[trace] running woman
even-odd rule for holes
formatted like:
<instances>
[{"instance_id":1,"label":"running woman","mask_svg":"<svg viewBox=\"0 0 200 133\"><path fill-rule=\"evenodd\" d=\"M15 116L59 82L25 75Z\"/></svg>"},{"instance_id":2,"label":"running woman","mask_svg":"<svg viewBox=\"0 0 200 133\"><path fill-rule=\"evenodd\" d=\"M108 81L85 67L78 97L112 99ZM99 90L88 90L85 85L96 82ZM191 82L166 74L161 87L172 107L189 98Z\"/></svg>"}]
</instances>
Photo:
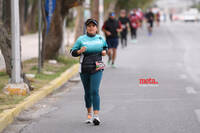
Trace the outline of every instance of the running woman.
<instances>
[{"instance_id":1,"label":"running woman","mask_svg":"<svg viewBox=\"0 0 200 133\"><path fill-rule=\"evenodd\" d=\"M81 56L80 59L81 68L80 75L82 83L84 88L85 94L85 103L87 110L87 118L86 123L94 123L94 125L98 125L100 124L100 120L98 114L99 114L100 106L100 102L99 89L104 67L104 65L102 61L102 56L106 56L107 46L107 44L103 37L97 34L98 26L98 22L94 19L89 19L85 22L87 34L80 36L76 41L74 45L71 50L71 55L75 57ZM93 114L92 111L92 106L93 108Z\"/></svg>"},{"instance_id":2,"label":"running woman","mask_svg":"<svg viewBox=\"0 0 200 133\"><path fill-rule=\"evenodd\" d=\"M108 45L108 63L109 65L112 60L112 67L115 68L116 68L115 63L116 56L117 52L118 42L118 33L122 31L122 27L120 22L119 21L115 19L115 13L113 12L112 11L109 15L109 19L105 21L103 26L102 29L106 36L106 40Z\"/></svg>"},{"instance_id":3,"label":"running woman","mask_svg":"<svg viewBox=\"0 0 200 133\"><path fill-rule=\"evenodd\" d=\"M121 10L120 13L119 21L121 22L122 26L122 32L120 33L121 37L120 35L121 39L121 42L122 48L127 47L127 36L129 24L129 20L127 16L126 15L126 10Z\"/></svg>"}]
</instances>

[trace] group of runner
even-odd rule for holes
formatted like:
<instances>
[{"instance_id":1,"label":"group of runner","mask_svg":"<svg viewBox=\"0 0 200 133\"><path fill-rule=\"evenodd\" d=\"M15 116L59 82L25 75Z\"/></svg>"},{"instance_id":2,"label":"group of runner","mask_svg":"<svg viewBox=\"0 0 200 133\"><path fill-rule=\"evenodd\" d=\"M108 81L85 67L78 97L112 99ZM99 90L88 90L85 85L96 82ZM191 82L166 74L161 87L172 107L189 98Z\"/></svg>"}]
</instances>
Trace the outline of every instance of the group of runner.
<instances>
[{"instance_id":1,"label":"group of runner","mask_svg":"<svg viewBox=\"0 0 200 133\"><path fill-rule=\"evenodd\" d=\"M137 32L138 28L142 28L143 24L143 22L145 19L148 25L147 27L148 31L148 35L151 36L152 34L154 23L154 21L156 21L158 26L159 26L160 19L160 15L159 12L155 14L153 13L152 9L150 9L145 13L143 13L141 9L132 9L129 14L125 11L127 10L121 10L120 13L119 17L117 20L116 15L113 11L109 15L109 17L105 22L102 28L102 29L105 34L106 39L108 46L108 65L110 65L110 63L113 68L117 67L115 65L115 61L116 57L117 49L119 41L118 41L120 37L122 48L127 47L127 39L128 31L130 31L131 38L133 43L137 43Z\"/></svg>"}]
</instances>

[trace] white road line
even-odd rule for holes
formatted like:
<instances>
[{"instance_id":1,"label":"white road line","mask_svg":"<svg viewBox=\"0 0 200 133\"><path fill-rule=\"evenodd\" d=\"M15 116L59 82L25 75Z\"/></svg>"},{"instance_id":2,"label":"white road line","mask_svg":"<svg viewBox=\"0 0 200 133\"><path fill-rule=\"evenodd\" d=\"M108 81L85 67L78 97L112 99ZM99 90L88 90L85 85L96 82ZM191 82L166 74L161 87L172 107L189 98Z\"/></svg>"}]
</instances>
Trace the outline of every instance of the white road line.
<instances>
[{"instance_id":1,"label":"white road line","mask_svg":"<svg viewBox=\"0 0 200 133\"><path fill-rule=\"evenodd\" d=\"M200 123L200 109L195 109L197 110L194 110L198 120Z\"/></svg>"},{"instance_id":2,"label":"white road line","mask_svg":"<svg viewBox=\"0 0 200 133\"><path fill-rule=\"evenodd\" d=\"M187 93L190 94L197 94L196 90L192 87L187 87L185 88Z\"/></svg>"}]
</instances>

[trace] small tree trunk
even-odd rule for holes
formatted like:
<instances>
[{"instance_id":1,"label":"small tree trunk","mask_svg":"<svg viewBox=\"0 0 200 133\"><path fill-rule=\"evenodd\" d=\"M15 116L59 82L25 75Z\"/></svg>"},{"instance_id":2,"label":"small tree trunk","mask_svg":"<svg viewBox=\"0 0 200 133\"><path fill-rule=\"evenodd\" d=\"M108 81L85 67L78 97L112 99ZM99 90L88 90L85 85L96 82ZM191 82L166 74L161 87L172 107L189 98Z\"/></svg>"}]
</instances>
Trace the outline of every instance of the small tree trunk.
<instances>
[{"instance_id":1,"label":"small tree trunk","mask_svg":"<svg viewBox=\"0 0 200 133\"><path fill-rule=\"evenodd\" d=\"M53 16L52 15L51 27L48 33L45 31L47 30L43 31L45 34L45 39L44 37L45 42L44 49L44 58L47 59L53 59L57 57L58 56L58 52L60 47L62 43L63 35L62 37L63 32L62 28L63 24L63 20L64 21L62 17L61 10L62 3L61 2L63 1L59 1L57 0L56 2L56 6Z\"/></svg>"},{"instance_id":2,"label":"small tree trunk","mask_svg":"<svg viewBox=\"0 0 200 133\"><path fill-rule=\"evenodd\" d=\"M45 2L46 1L42 0L42 14L43 24L42 39L42 45L41 56L42 54L41 61L41 66L43 69L45 57L44 59L45 56L44 54L45 48L45 42L46 38L45 40L46 35L47 25L46 19L45 6Z\"/></svg>"},{"instance_id":3,"label":"small tree trunk","mask_svg":"<svg viewBox=\"0 0 200 133\"><path fill-rule=\"evenodd\" d=\"M107 9L104 13L104 19L107 19L110 12L114 11L116 7L118 1L117 0L113 0L109 5L108 11Z\"/></svg>"},{"instance_id":4,"label":"small tree trunk","mask_svg":"<svg viewBox=\"0 0 200 133\"><path fill-rule=\"evenodd\" d=\"M10 29L11 25L11 0L3 0L3 17L2 15L3 19L3 25L4 25L6 30L8 30L8 33L11 33L11 27Z\"/></svg>"},{"instance_id":5,"label":"small tree trunk","mask_svg":"<svg viewBox=\"0 0 200 133\"><path fill-rule=\"evenodd\" d=\"M99 20L99 0L93 0L92 3L92 18L95 18L98 22Z\"/></svg>"},{"instance_id":6,"label":"small tree trunk","mask_svg":"<svg viewBox=\"0 0 200 133\"><path fill-rule=\"evenodd\" d=\"M24 13L25 9L25 0L21 0L19 1L20 11L20 29L21 35L24 35L24 15L25 11Z\"/></svg>"},{"instance_id":7,"label":"small tree trunk","mask_svg":"<svg viewBox=\"0 0 200 133\"><path fill-rule=\"evenodd\" d=\"M38 0L34 0L33 3L30 14L28 16L26 24L26 32L36 32L37 30L36 20L38 8Z\"/></svg>"},{"instance_id":8,"label":"small tree trunk","mask_svg":"<svg viewBox=\"0 0 200 133\"><path fill-rule=\"evenodd\" d=\"M27 22L28 12L29 7L30 3L29 5L29 0L25 0L25 4L24 13L24 18L25 24Z\"/></svg>"},{"instance_id":9,"label":"small tree trunk","mask_svg":"<svg viewBox=\"0 0 200 133\"><path fill-rule=\"evenodd\" d=\"M4 1L0 0L0 21L2 21L3 8L3 2Z\"/></svg>"},{"instance_id":10,"label":"small tree trunk","mask_svg":"<svg viewBox=\"0 0 200 133\"><path fill-rule=\"evenodd\" d=\"M78 14L76 19L75 32L75 40L81 35L83 34L84 24L84 16L83 18L84 14L84 10L83 6L79 6L78 8L77 6L77 14Z\"/></svg>"},{"instance_id":11,"label":"small tree trunk","mask_svg":"<svg viewBox=\"0 0 200 133\"><path fill-rule=\"evenodd\" d=\"M7 74L11 77L11 70L12 72L11 63L11 37L3 26L4 25L0 25L0 48L3 55L5 61L6 69Z\"/></svg>"},{"instance_id":12,"label":"small tree trunk","mask_svg":"<svg viewBox=\"0 0 200 133\"><path fill-rule=\"evenodd\" d=\"M56 0L56 6L55 10L51 19L51 26L48 33L46 31L46 27L47 25L45 24L45 26L43 30L43 44L42 42L43 48L43 58L46 59L54 59L58 56L60 47L61 47L63 36L63 25L64 19L66 15L67 14L69 9L75 6L76 6L80 5L82 0ZM46 23L46 15L44 9L44 0L43 3L43 18L44 22Z\"/></svg>"}]
</instances>

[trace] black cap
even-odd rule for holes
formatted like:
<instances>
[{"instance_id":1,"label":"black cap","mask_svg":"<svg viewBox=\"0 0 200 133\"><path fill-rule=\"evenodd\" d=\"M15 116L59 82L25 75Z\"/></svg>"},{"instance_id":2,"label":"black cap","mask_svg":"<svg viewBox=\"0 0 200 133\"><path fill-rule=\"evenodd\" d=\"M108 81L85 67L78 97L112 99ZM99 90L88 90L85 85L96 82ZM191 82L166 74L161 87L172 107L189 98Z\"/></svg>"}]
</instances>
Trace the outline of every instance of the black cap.
<instances>
[{"instance_id":1,"label":"black cap","mask_svg":"<svg viewBox=\"0 0 200 133\"><path fill-rule=\"evenodd\" d=\"M98 23L95 19L88 19L85 23L86 26L90 24L90 23L94 23L97 27Z\"/></svg>"},{"instance_id":2,"label":"black cap","mask_svg":"<svg viewBox=\"0 0 200 133\"><path fill-rule=\"evenodd\" d=\"M115 16L115 12L111 12L110 11L109 16Z\"/></svg>"}]
</instances>

